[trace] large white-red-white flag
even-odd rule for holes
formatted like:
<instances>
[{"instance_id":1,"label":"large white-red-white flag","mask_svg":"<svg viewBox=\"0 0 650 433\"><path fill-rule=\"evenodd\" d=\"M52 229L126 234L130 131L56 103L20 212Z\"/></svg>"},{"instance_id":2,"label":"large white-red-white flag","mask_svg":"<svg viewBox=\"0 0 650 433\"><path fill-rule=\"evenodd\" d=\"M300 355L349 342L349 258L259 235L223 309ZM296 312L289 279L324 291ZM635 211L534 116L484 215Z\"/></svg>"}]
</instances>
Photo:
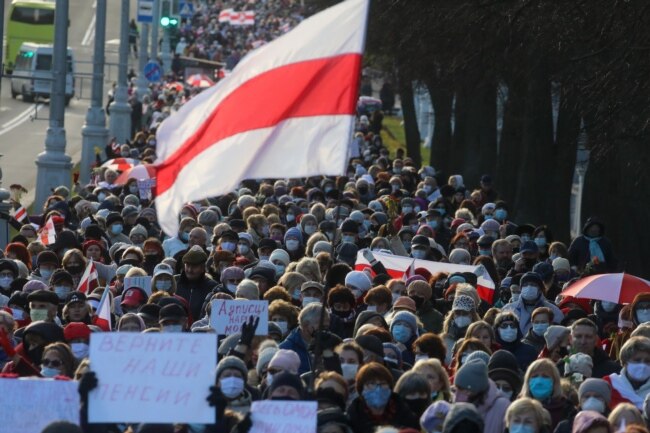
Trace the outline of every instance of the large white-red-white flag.
<instances>
[{"instance_id":1,"label":"large white-red-white flag","mask_svg":"<svg viewBox=\"0 0 650 433\"><path fill-rule=\"evenodd\" d=\"M242 60L227 78L195 97L162 123L157 133L157 206L159 223L168 235L175 236L178 230L177 216L184 203L230 192L244 179L304 177L319 175L339 175L345 172L349 144L353 128L368 10L369 0L346 0L305 20L288 33L253 51Z\"/></svg>"},{"instance_id":2,"label":"large white-red-white flag","mask_svg":"<svg viewBox=\"0 0 650 433\"><path fill-rule=\"evenodd\" d=\"M480 297L489 303L493 302L495 290L495 284L483 266L479 266L459 265L455 264L416 259L377 252L373 252L374 257L385 267L389 275L393 278L400 279L408 272L415 274L418 268L423 268L428 270L432 275L441 272L449 273L464 272L471 272L477 275L477 291ZM359 251L355 265L355 270L364 270L371 267L370 263L363 257L363 251Z\"/></svg>"}]
</instances>

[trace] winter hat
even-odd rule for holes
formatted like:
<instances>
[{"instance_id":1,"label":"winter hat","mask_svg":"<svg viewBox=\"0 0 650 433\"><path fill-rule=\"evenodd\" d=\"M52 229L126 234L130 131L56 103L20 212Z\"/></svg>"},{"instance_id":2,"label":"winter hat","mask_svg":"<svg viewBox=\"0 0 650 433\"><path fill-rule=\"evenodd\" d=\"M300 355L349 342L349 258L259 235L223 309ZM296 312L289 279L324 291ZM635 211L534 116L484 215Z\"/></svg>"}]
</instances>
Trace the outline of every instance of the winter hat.
<instances>
[{"instance_id":1,"label":"winter hat","mask_svg":"<svg viewBox=\"0 0 650 433\"><path fill-rule=\"evenodd\" d=\"M339 261L343 261L347 263L354 263L357 256L358 248L355 243L345 242L341 242L336 249L336 256Z\"/></svg>"},{"instance_id":2,"label":"winter hat","mask_svg":"<svg viewBox=\"0 0 650 433\"><path fill-rule=\"evenodd\" d=\"M343 221L340 227L342 233L350 232L351 233L358 233L359 229L359 223L358 223L352 219L345 219L347 220Z\"/></svg>"},{"instance_id":3,"label":"winter hat","mask_svg":"<svg viewBox=\"0 0 650 433\"><path fill-rule=\"evenodd\" d=\"M494 211L496 208L496 204L494 203L485 203L481 209L481 213L484 215L489 211Z\"/></svg>"},{"instance_id":4,"label":"winter hat","mask_svg":"<svg viewBox=\"0 0 650 433\"><path fill-rule=\"evenodd\" d=\"M538 273L534 272L527 272L521 277L520 284L521 287L525 286L528 283L532 283L536 284L540 288L544 287L543 282L541 277Z\"/></svg>"},{"instance_id":5,"label":"winter hat","mask_svg":"<svg viewBox=\"0 0 650 433\"><path fill-rule=\"evenodd\" d=\"M288 229L284 236L284 243L286 244L287 238L292 237L298 239L299 242L302 246L303 242L301 230L295 227L291 227L293 228Z\"/></svg>"},{"instance_id":6,"label":"winter hat","mask_svg":"<svg viewBox=\"0 0 650 433\"><path fill-rule=\"evenodd\" d=\"M270 361L273 357L279 350L277 347L270 346L272 347L267 347L261 351L258 355L258 359L256 365L256 370L259 377L263 377L262 376L264 369L268 367Z\"/></svg>"},{"instance_id":7,"label":"winter hat","mask_svg":"<svg viewBox=\"0 0 650 433\"><path fill-rule=\"evenodd\" d=\"M543 280L547 280L551 277L553 276L554 270L551 264L544 262L540 262L536 264L535 264L533 268L533 272L537 273L542 279Z\"/></svg>"},{"instance_id":8,"label":"winter hat","mask_svg":"<svg viewBox=\"0 0 650 433\"><path fill-rule=\"evenodd\" d=\"M218 363L216 371L216 380L218 380L222 372L226 369L231 368L239 370L242 374L242 378L247 378L248 371L246 365L243 360L235 356L226 356Z\"/></svg>"},{"instance_id":9,"label":"winter hat","mask_svg":"<svg viewBox=\"0 0 650 433\"><path fill-rule=\"evenodd\" d=\"M402 354L401 350L396 344L390 343L382 343L383 348L391 351L397 357L396 361L398 366L402 366Z\"/></svg>"},{"instance_id":10,"label":"winter hat","mask_svg":"<svg viewBox=\"0 0 650 433\"><path fill-rule=\"evenodd\" d=\"M452 312L457 310L470 312L475 310L475 302L471 297L463 295L455 296L452 306Z\"/></svg>"},{"instance_id":11,"label":"winter hat","mask_svg":"<svg viewBox=\"0 0 650 433\"><path fill-rule=\"evenodd\" d=\"M140 235L145 237L145 239L148 235L148 233L145 227L140 224L136 224L131 230L129 234L129 237L136 235Z\"/></svg>"},{"instance_id":12,"label":"winter hat","mask_svg":"<svg viewBox=\"0 0 650 433\"><path fill-rule=\"evenodd\" d=\"M473 360L479 360L483 362L487 365L490 360L490 356L487 352L480 350L475 350L470 353L467 357L465 361L465 363L469 362Z\"/></svg>"},{"instance_id":13,"label":"winter hat","mask_svg":"<svg viewBox=\"0 0 650 433\"><path fill-rule=\"evenodd\" d=\"M363 335L355 338L355 342L364 349L382 358L383 358L384 354L383 349L383 345L380 339L373 335Z\"/></svg>"},{"instance_id":14,"label":"winter hat","mask_svg":"<svg viewBox=\"0 0 650 433\"><path fill-rule=\"evenodd\" d=\"M432 296L432 289L430 285L425 281L421 281L415 280L411 282L410 283L407 279L407 292L409 288L410 289L422 289L425 293L425 298L429 300Z\"/></svg>"},{"instance_id":15,"label":"winter hat","mask_svg":"<svg viewBox=\"0 0 650 433\"><path fill-rule=\"evenodd\" d=\"M393 305L393 309L396 310L399 308L402 308L407 309L415 313L417 308L415 302L412 298L405 296L400 296L395 302Z\"/></svg>"},{"instance_id":16,"label":"winter hat","mask_svg":"<svg viewBox=\"0 0 650 433\"><path fill-rule=\"evenodd\" d=\"M570 329L564 326L554 325L550 325L544 334L545 339L547 348L551 351L555 349L570 333Z\"/></svg>"},{"instance_id":17,"label":"winter hat","mask_svg":"<svg viewBox=\"0 0 650 433\"><path fill-rule=\"evenodd\" d=\"M553 270L556 272L561 270L564 271L570 271L570 263L567 259L562 257L557 257L559 258L554 259L552 263Z\"/></svg>"},{"instance_id":18,"label":"winter hat","mask_svg":"<svg viewBox=\"0 0 650 433\"><path fill-rule=\"evenodd\" d=\"M67 282L70 286L74 286L74 282L71 274L66 271L62 269L56 269L50 278L50 284L53 286L58 283Z\"/></svg>"},{"instance_id":19,"label":"winter hat","mask_svg":"<svg viewBox=\"0 0 650 433\"><path fill-rule=\"evenodd\" d=\"M65 340L69 342L76 339L89 339L90 337L91 331L87 324L80 322L72 322L67 325L63 329Z\"/></svg>"},{"instance_id":20,"label":"winter hat","mask_svg":"<svg viewBox=\"0 0 650 433\"><path fill-rule=\"evenodd\" d=\"M239 236L239 240L243 240L247 241L249 245L254 245L253 239L251 235L249 233L243 232L241 232L237 235Z\"/></svg>"},{"instance_id":21,"label":"winter hat","mask_svg":"<svg viewBox=\"0 0 650 433\"><path fill-rule=\"evenodd\" d=\"M432 403L424 412L420 418L420 426L428 433L438 432L442 431L442 426L447 415L452 405L448 401L440 400Z\"/></svg>"},{"instance_id":22,"label":"winter hat","mask_svg":"<svg viewBox=\"0 0 650 433\"><path fill-rule=\"evenodd\" d=\"M299 369L300 365L300 359L295 351L283 349L279 349L273 356L268 364L268 368L278 368L293 374L298 374Z\"/></svg>"},{"instance_id":23,"label":"winter hat","mask_svg":"<svg viewBox=\"0 0 650 433\"><path fill-rule=\"evenodd\" d=\"M206 254L202 248L198 245L193 245L190 249L182 258L183 263L189 264L196 265L204 264L208 258Z\"/></svg>"},{"instance_id":24,"label":"winter hat","mask_svg":"<svg viewBox=\"0 0 650 433\"><path fill-rule=\"evenodd\" d=\"M610 433L614 431L607 418L601 414L597 412L589 410L580 411L575 417L572 429L573 432L586 432L591 430L592 428L601 426L606 427L606 430Z\"/></svg>"},{"instance_id":25,"label":"winter hat","mask_svg":"<svg viewBox=\"0 0 650 433\"><path fill-rule=\"evenodd\" d=\"M47 285L39 280L29 280L23 287L22 291L28 293L28 294L41 290L48 291L49 289Z\"/></svg>"},{"instance_id":26,"label":"winter hat","mask_svg":"<svg viewBox=\"0 0 650 433\"><path fill-rule=\"evenodd\" d=\"M304 386L300 376L286 372L283 372L273 376L273 380L268 393L269 397L277 389L282 386L288 386L296 389L301 397L304 393Z\"/></svg>"},{"instance_id":27,"label":"winter hat","mask_svg":"<svg viewBox=\"0 0 650 433\"><path fill-rule=\"evenodd\" d=\"M481 393L487 390L489 387L488 371L487 366L482 360L474 360L474 361L463 364L456 374L454 381L455 386L477 393Z\"/></svg>"},{"instance_id":28,"label":"winter hat","mask_svg":"<svg viewBox=\"0 0 650 433\"><path fill-rule=\"evenodd\" d=\"M71 423L67 421L56 421L48 424L42 431L42 433L82 433L81 428L75 424Z\"/></svg>"},{"instance_id":29,"label":"winter hat","mask_svg":"<svg viewBox=\"0 0 650 433\"><path fill-rule=\"evenodd\" d=\"M113 224L118 222L123 224L124 222L123 218L120 213L115 212L111 212L107 215L106 220L106 226L107 228L111 226Z\"/></svg>"},{"instance_id":30,"label":"winter hat","mask_svg":"<svg viewBox=\"0 0 650 433\"><path fill-rule=\"evenodd\" d=\"M413 313L406 311L399 311L394 315L390 325L391 332L394 326L398 322L403 322L407 324L411 329L414 335L416 335L418 330L417 325L417 317Z\"/></svg>"},{"instance_id":31,"label":"winter hat","mask_svg":"<svg viewBox=\"0 0 650 433\"><path fill-rule=\"evenodd\" d=\"M474 405L475 404L458 402L451 405L443 424L442 433L449 433L456 430L456 428L460 423L465 422L471 423L475 426L473 431L483 431L484 425L483 418Z\"/></svg>"},{"instance_id":32,"label":"winter hat","mask_svg":"<svg viewBox=\"0 0 650 433\"><path fill-rule=\"evenodd\" d=\"M455 264L469 265L471 261L471 257L470 253L466 250L461 248L454 248L449 255L449 259L450 263Z\"/></svg>"},{"instance_id":33,"label":"winter hat","mask_svg":"<svg viewBox=\"0 0 650 433\"><path fill-rule=\"evenodd\" d=\"M493 353L488 363L488 377L494 381L503 380L508 382L512 387L515 394L518 393L522 385L522 377L516 357L509 351L501 349Z\"/></svg>"},{"instance_id":34,"label":"winter hat","mask_svg":"<svg viewBox=\"0 0 650 433\"><path fill-rule=\"evenodd\" d=\"M331 243L330 243L326 241L319 241L314 244L313 249L313 254L314 256L321 252L325 252L331 254L333 250L332 247Z\"/></svg>"},{"instance_id":35,"label":"winter hat","mask_svg":"<svg viewBox=\"0 0 650 433\"><path fill-rule=\"evenodd\" d=\"M288 253L284 250L282 249L275 249L271 254L269 258L269 261L273 262L277 260L281 261L286 267L290 262L290 257Z\"/></svg>"},{"instance_id":36,"label":"winter hat","mask_svg":"<svg viewBox=\"0 0 650 433\"><path fill-rule=\"evenodd\" d=\"M473 230L473 228L474 228L472 224L466 222L459 225L458 226L456 230L456 233L462 233L464 232Z\"/></svg>"},{"instance_id":37,"label":"winter hat","mask_svg":"<svg viewBox=\"0 0 650 433\"><path fill-rule=\"evenodd\" d=\"M607 381L597 378L587 378L580 386L578 392L580 401L582 399L583 395L589 392L593 392L596 393L604 399L606 406L609 406L611 401L611 390L610 386Z\"/></svg>"},{"instance_id":38,"label":"winter hat","mask_svg":"<svg viewBox=\"0 0 650 433\"><path fill-rule=\"evenodd\" d=\"M372 288L372 283L370 279L365 272L359 271L352 271L347 274L345 278L345 285L361 290L362 292L366 292Z\"/></svg>"},{"instance_id":39,"label":"winter hat","mask_svg":"<svg viewBox=\"0 0 650 433\"><path fill-rule=\"evenodd\" d=\"M578 373L586 378L590 378L592 374L593 364L593 360L589 355L582 353L575 353L570 356L565 364L564 369L564 375L568 376L574 373Z\"/></svg>"},{"instance_id":40,"label":"winter hat","mask_svg":"<svg viewBox=\"0 0 650 433\"><path fill-rule=\"evenodd\" d=\"M240 267L234 266L226 268L222 271L220 280L223 285L226 281L230 279L242 280L245 278L244 271Z\"/></svg>"},{"instance_id":41,"label":"winter hat","mask_svg":"<svg viewBox=\"0 0 650 433\"><path fill-rule=\"evenodd\" d=\"M499 232L500 226L499 222L493 219L490 220L487 220L482 223L480 227L484 232L489 231Z\"/></svg>"},{"instance_id":42,"label":"winter hat","mask_svg":"<svg viewBox=\"0 0 650 433\"><path fill-rule=\"evenodd\" d=\"M59 267L60 266L58 257L54 252L47 250L40 252L37 257L37 266L39 266L43 264L51 264L55 266L55 267Z\"/></svg>"},{"instance_id":43,"label":"winter hat","mask_svg":"<svg viewBox=\"0 0 650 433\"><path fill-rule=\"evenodd\" d=\"M135 206L129 205L127 206L125 206L122 211L121 214L122 217L125 218L132 215L136 215L138 214L138 210Z\"/></svg>"},{"instance_id":44,"label":"winter hat","mask_svg":"<svg viewBox=\"0 0 650 433\"><path fill-rule=\"evenodd\" d=\"M408 287L412 282L416 281L420 281L425 282L427 281L423 276L419 275L416 274L416 275L409 276L405 282L405 285Z\"/></svg>"}]
</instances>

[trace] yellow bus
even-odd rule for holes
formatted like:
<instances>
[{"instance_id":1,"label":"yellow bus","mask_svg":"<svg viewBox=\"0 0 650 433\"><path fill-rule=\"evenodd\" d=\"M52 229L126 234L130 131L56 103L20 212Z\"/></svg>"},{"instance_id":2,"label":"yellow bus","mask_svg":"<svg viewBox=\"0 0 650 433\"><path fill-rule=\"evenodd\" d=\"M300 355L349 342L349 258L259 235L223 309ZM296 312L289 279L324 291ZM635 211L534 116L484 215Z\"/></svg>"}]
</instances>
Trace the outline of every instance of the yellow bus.
<instances>
[{"instance_id":1,"label":"yellow bus","mask_svg":"<svg viewBox=\"0 0 650 433\"><path fill-rule=\"evenodd\" d=\"M10 73L13 69L15 60L20 50L21 45L25 42L30 42L42 44L52 44L54 39L55 1L41 0L13 0L10 6L6 29L6 36L5 57L4 61L6 71Z\"/></svg>"}]
</instances>

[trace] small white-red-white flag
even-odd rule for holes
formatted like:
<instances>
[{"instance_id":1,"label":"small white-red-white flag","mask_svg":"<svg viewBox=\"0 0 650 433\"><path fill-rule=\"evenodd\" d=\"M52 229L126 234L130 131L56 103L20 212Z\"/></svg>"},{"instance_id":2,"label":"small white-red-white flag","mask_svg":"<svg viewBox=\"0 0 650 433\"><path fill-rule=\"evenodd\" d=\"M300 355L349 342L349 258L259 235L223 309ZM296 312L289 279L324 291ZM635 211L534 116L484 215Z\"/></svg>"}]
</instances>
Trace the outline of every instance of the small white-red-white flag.
<instances>
[{"instance_id":1,"label":"small white-red-white flag","mask_svg":"<svg viewBox=\"0 0 650 433\"><path fill-rule=\"evenodd\" d=\"M54 223L52 217L49 217L45 225L42 229L40 235L40 242L44 245L50 245L56 242L56 233Z\"/></svg>"},{"instance_id":2,"label":"small white-red-white flag","mask_svg":"<svg viewBox=\"0 0 650 433\"><path fill-rule=\"evenodd\" d=\"M163 230L172 237L178 232L178 214L184 203L225 194L234 190L243 179L304 177L344 174L348 163L348 147L352 136L360 78L369 0L347 0L304 20L290 32L255 50L242 59L229 76L192 99L178 111L163 122L157 132L157 205L158 219Z\"/></svg>"},{"instance_id":3,"label":"small white-red-white flag","mask_svg":"<svg viewBox=\"0 0 650 433\"><path fill-rule=\"evenodd\" d=\"M110 332L112 329L111 321L110 304L111 299L109 295L110 290L106 288L103 293L92 321L94 325L98 326L105 332Z\"/></svg>"},{"instance_id":4,"label":"small white-red-white flag","mask_svg":"<svg viewBox=\"0 0 650 433\"><path fill-rule=\"evenodd\" d=\"M407 279L415 275L415 259L413 259L408 267L404 272L402 278L403 282L409 280Z\"/></svg>"},{"instance_id":5,"label":"small white-red-white flag","mask_svg":"<svg viewBox=\"0 0 650 433\"><path fill-rule=\"evenodd\" d=\"M16 210L15 208L14 219L15 219L19 222L23 222L27 217L27 212L26 208L22 205L18 204Z\"/></svg>"},{"instance_id":6,"label":"small white-red-white flag","mask_svg":"<svg viewBox=\"0 0 650 433\"><path fill-rule=\"evenodd\" d=\"M96 268L92 259L88 263L84 272L80 280L77 290L83 293L91 293L98 285L98 274Z\"/></svg>"},{"instance_id":7,"label":"small white-red-white flag","mask_svg":"<svg viewBox=\"0 0 650 433\"><path fill-rule=\"evenodd\" d=\"M229 8L221 11L219 15L218 21L221 23L230 22L231 14L235 11L231 8Z\"/></svg>"}]
</instances>

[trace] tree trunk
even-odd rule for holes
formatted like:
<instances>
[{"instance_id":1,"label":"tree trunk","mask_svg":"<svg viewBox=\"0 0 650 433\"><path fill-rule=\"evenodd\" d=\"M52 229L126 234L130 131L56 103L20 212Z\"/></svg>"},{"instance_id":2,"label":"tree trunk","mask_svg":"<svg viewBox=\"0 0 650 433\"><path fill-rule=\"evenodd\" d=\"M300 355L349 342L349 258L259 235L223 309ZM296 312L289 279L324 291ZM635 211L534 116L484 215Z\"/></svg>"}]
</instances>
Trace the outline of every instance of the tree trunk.
<instances>
[{"instance_id":1,"label":"tree trunk","mask_svg":"<svg viewBox=\"0 0 650 433\"><path fill-rule=\"evenodd\" d=\"M508 98L504 108L504 115L502 132L497 163L497 170L495 174L495 183L500 196L509 203L512 209L514 206L514 199L517 180L518 166L521 155L521 148L523 136L523 124L525 101L526 101L525 80L521 77L514 77L508 81Z\"/></svg>"},{"instance_id":2,"label":"tree trunk","mask_svg":"<svg viewBox=\"0 0 650 433\"><path fill-rule=\"evenodd\" d=\"M413 94L412 82L405 77L400 77L400 97L403 116L406 145L407 146L406 153L413 161L416 167L421 167L421 142L416 115Z\"/></svg>"},{"instance_id":3,"label":"tree trunk","mask_svg":"<svg viewBox=\"0 0 650 433\"><path fill-rule=\"evenodd\" d=\"M435 115L435 121L434 132L432 140L429 165L448 176L450 173L450 163L449 159L451 154L452 148L451 119L453 95L453 90L434 79L426 83L431 97Z\"/></svg>"}]
</instances>

